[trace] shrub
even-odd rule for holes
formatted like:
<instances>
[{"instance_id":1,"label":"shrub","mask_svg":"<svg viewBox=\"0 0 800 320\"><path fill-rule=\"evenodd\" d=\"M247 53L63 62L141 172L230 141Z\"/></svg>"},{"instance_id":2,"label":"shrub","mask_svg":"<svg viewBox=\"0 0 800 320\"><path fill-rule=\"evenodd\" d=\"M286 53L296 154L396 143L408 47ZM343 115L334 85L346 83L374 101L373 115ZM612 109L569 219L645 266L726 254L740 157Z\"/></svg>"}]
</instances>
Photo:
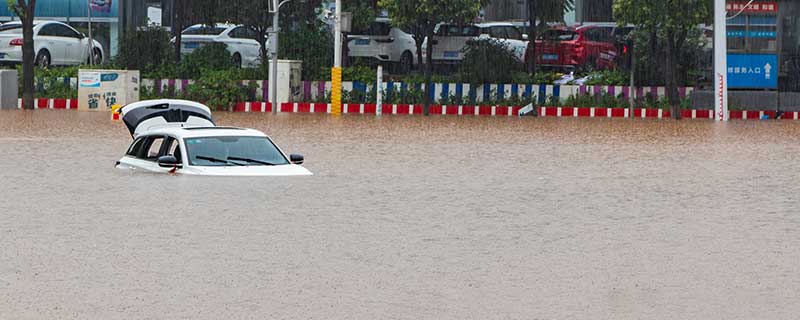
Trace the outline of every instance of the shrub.
<instances>
[{"instance_id":1,"label":"shrub","mask_svg":"<svg viewBox=\"0 0 800 320\"><path fill-rule=\"evenodd\" d=\"M500 42L494 39L478 39L468 41L466 46L464 59L461 66L460 73L470 83L508 83L512 81L515 72L522 69L522 65L518 60L513 51L509 49L507 45Z\"/></svg>"},{"instance_id":2,"label":"shrub","mask_svg":"<svg viewBox=\"0 0 800 320\"><path fill-rule=\"evenodd\" d=\"M332 33L324 29L302 23L293 28L287 28L281 29L279 53L281 59L301 60L303 65L302 79L330 79L330 70L333 65L333 40Z\"/></svg>"},{"instance_id":3,"label":"shrub","mask_svg":"<svg viewBox=\"0 0 800 320\"><path fill-rule=\"evenodd\" d=\"M119 53L113 63L122 69L139 70L144 74L160 69L164 65L173 60L174 48L170 41L170 37L169 33L161 28L151 26L138 30L125 32L120 42Z\"/></svg>"},{"instance_id":4,"label":"shrub","mask_svg":"<svg viewBox=\"0 0 800 320\"><path fill-rule=\"evenodd\" d=\"M214 71L207 71L192 84L187 87L185 98L192 100L203 102L213 108L231 111L236 103L247 101L253 99L251 94L255 88L253 84L242 86L237 78L235 73L228 70L216 70Z\"/></svg>"}]
</instances>

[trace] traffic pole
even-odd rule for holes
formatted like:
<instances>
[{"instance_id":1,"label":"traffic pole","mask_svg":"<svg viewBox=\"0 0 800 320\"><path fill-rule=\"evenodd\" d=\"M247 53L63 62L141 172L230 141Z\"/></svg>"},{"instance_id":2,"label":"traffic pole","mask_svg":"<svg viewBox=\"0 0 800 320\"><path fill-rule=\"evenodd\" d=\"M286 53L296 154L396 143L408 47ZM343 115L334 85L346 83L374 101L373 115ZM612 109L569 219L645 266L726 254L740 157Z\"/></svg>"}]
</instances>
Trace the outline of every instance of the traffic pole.
<instances>
[{"instance_id":1,"label":"traffic pole","mask_svg":"<svg viewBox=\"0 0 800 320\"><path fill-rule=\"evenodd\" d=\"M377 111L376 111L379 116L382 114L382 105L383 99L382 95L383 91L383 66L379 64L377 68L376 94L376 105Z\"/></svg>"},{"instance_id":2,"label":"traffic pole","mask_svg":"<svg viewBox=\"0 0 800 320\"><path fill-rule=\"evenodd\" d=\"M271 62L269 87L270 99L272 103L272 113L276 114L280 112L280 104L278 101L278 61L278 45L280 28L279 27L279 5L277 5L273 14L273 31L271 39L272 58Z\"/></svg>"},{"instance_id":3,"label":"traffic pole","mask_svg":"<svg viewBox=\"0 0 800 320\"><path fill-rule=\"evenodd\" d=\"M714 63L715 107L715 118L719 121L729 121L728 101L727 52L726 15L726 0L714 0Z\"/></svg>"},{"instance_id":4,"label":"traffic pole","mask_svg":"<svg viewBox=\"0 0 800 320\"><path fill-rule=\"evenodd\" d=\"M341 103L342 85L342 53L341 10L341 0L335 0L335 21L334 36L335 40L334 47L334 66L331 73L332 78L331 81L332 85L331 92L331 113L334 115L340 115L342 107Z\"/></svg>"}]
</instances>

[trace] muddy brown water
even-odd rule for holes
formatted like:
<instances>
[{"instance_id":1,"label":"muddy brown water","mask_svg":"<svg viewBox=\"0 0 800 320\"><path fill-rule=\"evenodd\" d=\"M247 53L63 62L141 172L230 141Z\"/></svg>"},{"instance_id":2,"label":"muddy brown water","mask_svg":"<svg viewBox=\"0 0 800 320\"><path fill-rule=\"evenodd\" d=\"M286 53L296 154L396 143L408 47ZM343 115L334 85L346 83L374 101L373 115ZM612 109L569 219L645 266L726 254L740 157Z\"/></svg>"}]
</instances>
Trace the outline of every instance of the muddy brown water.
<instances>
[{"instance_id":1,"label":"muddy brown water","mask_svg":"<svg viewBox=\"0 0 800 320\"><path fill-rule=\"evenodd\" d=\"M0 112L0 319L671 319L795 319L800 312L800 169L800 124L789 122L630 121L623 119L536 119L455 117L349 116L217 114L217 123L265 130L286 151L304 153L313 178L214 178L133 174L112 168L131 142L126 130L103 115L70 111Z\"/></svg>"}]
</instances>

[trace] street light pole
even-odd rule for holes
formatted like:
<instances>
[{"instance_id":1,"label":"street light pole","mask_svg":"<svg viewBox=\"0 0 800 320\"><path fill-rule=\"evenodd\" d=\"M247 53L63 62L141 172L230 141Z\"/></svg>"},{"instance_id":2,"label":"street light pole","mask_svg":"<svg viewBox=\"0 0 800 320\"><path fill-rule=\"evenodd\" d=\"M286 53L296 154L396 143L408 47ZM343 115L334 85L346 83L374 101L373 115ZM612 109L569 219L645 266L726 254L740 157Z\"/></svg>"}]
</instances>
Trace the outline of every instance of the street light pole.
<instances>
[{"instance_id":1,"label":"street light pole","mask_svg":"<svg viewBox=\"0 0 800 320\"><path fill-rule=\"evenodd\" d=\"M715 106L714 110L717 121L728 121L729 117L728 106L728 92L727 57L727 49L726 18L727 14L726 9L726 0L714 0L714 64L715 102Z\"/></svg>"},{"instance_id":2,"label":"street light pole","mask_svg":"<svg viewBox=\"0 0 800 320\"><path fill-rule=\"evenodd\" d=\"M269 92L271 97L272 109L272 113L278 113L280 106L278 101L277 86L278 64L278 43L280 27L279 26L279 10L281 6L290 1L291 0L285 0L279 3L275 0L273 2L274 11L273 9L273 19L272 36L270 37L272 53L271 58L271 62L272 66L270 72L271 73L270 77Z\"/></svg>"},{"instance_id":3,"label":"street light pole","mask_svg":"<svg viewBox=\"0 0 800 320\"><path fill-rule=\"evenodd\" d=\"M334 63L334 67L340 68L342 64L342 37L341 4L341 0L335 0L335 44Z\"/></svg>"}]
</instances>

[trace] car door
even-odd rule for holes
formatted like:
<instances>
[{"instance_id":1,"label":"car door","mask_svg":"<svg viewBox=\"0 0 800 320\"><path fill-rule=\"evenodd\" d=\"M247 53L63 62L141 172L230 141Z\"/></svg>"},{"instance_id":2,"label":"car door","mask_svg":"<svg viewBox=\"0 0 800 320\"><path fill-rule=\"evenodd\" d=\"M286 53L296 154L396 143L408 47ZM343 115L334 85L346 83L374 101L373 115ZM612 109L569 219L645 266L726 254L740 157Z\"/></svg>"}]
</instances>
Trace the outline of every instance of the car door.
<instances>
[{"instance_id":1,"label":"car door","mask_svg":"<svg viewBox=\"0 0 800 320\"><path fill-rule=\"evenodd\" d=\"M254 31L246 27L236 27L228 33L228 37L225 41L229 48L232 54L238 52L242 58L243 66L253 65L259 59L259 50L260 46L255 39L256 36Z\"/></svg>"},{"instance_id":2,"label":"car door","mask_svg":"<svg viewBox=\"0 0 800 320\"><path fill-rule=\"evenodd\" d=\"M65 44L65 63L72 64L82 64L84 60L88 60L88 48L89 44L87 39L84 47L83 35L65 25L57 25L58 27L60 40Z\"/></svg>"},{"instance_id":3,"label":"car door","mask_svg":"<svg viewBox=\"0 0 800 320\"><path fill-rule=\"evenodd\" d=\"M168 147L167 140L168 137L161 135L148 135L137 138L121 161L119 165L136 170L142 170L150 172L166 172L170 170L158 166L157 161L160 156L166 153Z\"/></svg>"},{"instance_id":4,"label":"car door","mask_svg":"<svg viewBox=\"0 0 800 320\"><path fill-rule=\"evenodd\" d=\"M250 28L245 27L244 26L239 36L243 39L242 42L246 43L248 55L249 55L252 66L254 66L260 63L260 53L261 47L258 41L257 42L258 33L254 30Z\"/></svg>"},{"instance_id":5,"label":"car door","mask_svg":"<svg viewBox=\"0 0 800 320\"><path fill-rule=\"evenodd\" d=\"M51 23L43 26L35 38L35 41L40 48L40 50L47 50L50 56L51 65L61 65L65 64L66 44L60 36L60 29L58 24ZM38 51L33 54L38 55Z\"/></svg>"},{"instance_id":6,"label":"car door","mask_svg":"<svg viewBox=\"0 0 800 320\"><path fill-rule=\"evenodd\" d=\"M523 40L522 34L517 27L513 26L505 26L503 27L505 30L507 35L506 40L510 49L514 52L517 57L519 61L523 62L525 57L525 50L527 49L528 41Z\"/></svg>"}]
</instances>

